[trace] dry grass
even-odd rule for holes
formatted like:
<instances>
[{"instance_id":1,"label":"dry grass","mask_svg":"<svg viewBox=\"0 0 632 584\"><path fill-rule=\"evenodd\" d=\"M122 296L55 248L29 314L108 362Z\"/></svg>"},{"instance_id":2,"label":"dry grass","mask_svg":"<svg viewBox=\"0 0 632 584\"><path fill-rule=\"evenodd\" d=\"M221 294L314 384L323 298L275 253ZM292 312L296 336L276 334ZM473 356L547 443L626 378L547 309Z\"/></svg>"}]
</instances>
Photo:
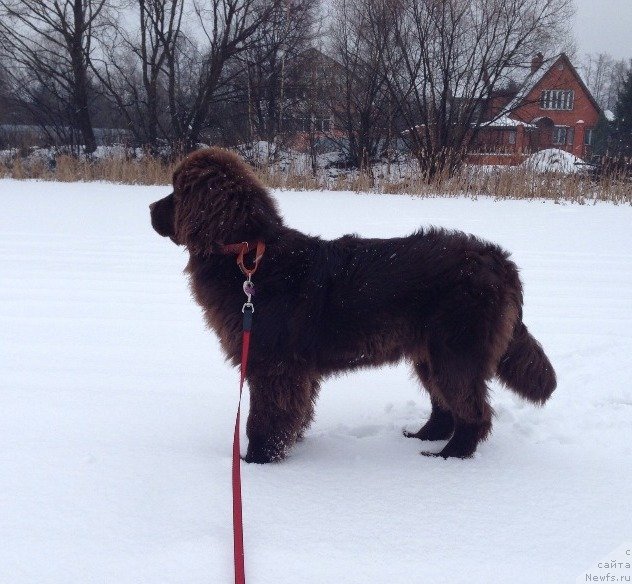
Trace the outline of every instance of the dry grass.
<instances>
[{"instance_id":1,"label":"dry grass","mask_svg":"<svg viewBox=\"0 0 632 584\"><path fill-rule=\"evenodd\" d=\"M270 165L256 165L256 171L264 183L272 188L303 190L331 190L426 196L489 196L500 199L545 199L583 204L604 201L620 204L632 204L632 182L615 177L608 177L595 181L579 174L565 175L554 173L540 174L516 166L504 169L469 166L454 177L442 176L429 183L410 170L397 173L393 172L387 177L355 172L344 173L334 176L324 170L316 174L297 168L278 169ZM127 184L160 185L169 184L176 163L166 163L156 158L145 157L140 159L117 157L93 160L84 160L61 154L52 165L46 161L16 156L0 162L0 175L21 179L35 179L71 182L78 181L104 181Z\"/></svg>"},{"instance_id":2,"label":"dry grass","mask_svg":"<svg viewBox=\"0 0 632 584\"><path fill-rule=\"evenodd\" d=\"M427 196L489 196L499 199L546 199L558 202L564 201L584 204L599 201L608 201L618 204L632 204L632 182L616 176L605 177L600 180L592 180L582 174L538 173L527 168L517 167L496 168L468 166L455 176L440 176L429 182L412 172L394 178L392 174L387 177L373 176L367 173L353 173L341 174L334 178L328 177L324 171L314 176L310 173L282 172L269 167L257 167L257 171L263 182L273 188L304 190L327 190Z\"/></svg>"},{"instance_id":3,"label":"dry grass","mask_svg":"<svg viewBox=\"0 0 632 584\"><path fill-rule=\"evenodd\" d=\"M146 157L141 159L122 158L117 157L93 160L86 160L67 155L56 156L54 166L44 160L17 158L3 164L5 176L20 179L32 179L51 180L64 182L87 181L103 181L127 184L162 185L170 183L174 164L166 164L158 159Z\"/></svg>"}]
</instances>

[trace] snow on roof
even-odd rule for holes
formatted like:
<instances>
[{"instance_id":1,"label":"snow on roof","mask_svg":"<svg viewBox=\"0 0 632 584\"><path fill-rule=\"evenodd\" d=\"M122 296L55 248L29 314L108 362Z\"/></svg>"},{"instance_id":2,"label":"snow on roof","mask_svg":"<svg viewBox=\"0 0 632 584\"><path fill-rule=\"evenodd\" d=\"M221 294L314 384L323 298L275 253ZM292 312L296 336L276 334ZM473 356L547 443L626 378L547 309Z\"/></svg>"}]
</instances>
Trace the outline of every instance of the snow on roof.
<instances>
[{"instance_id":1,"label":"snow on roof","mask_svg":"<svg viewBox=\"0 0 632 584\"><path fill-rule=\"evenodd\" d=\"M509 128L513 127L522 126L528 128L535 128L536 126L514 119L513 119L506 115L502 115L497 118L481 124L481 127L500 128Z\"/></svg>"},{"instance_id":2,"label":"snow on roof","mask_svg":"<svg viewBox=\"0 0 632 584\"><path fill-rule=\"evenodd\" d=\"M542 79L550 69L550 66L546 66L543 64L534 72L529 74L515 96L510 103L506 105L502 112L501 112L503 116L518 108L533 89Z\"/></svg>"},{"instance_id":3,"label":"snow on roof","mask_svg":"<svg viewBox=\"0 0 632 584\"><path fill-rule=\"evenodd\" d=\"M567 174L571 174L580 171L584 161L570 153L559 149L552 148L539 151L530 156L523 162L521 166L537 173L556 172Z\"/></svg>"},{"instance_id":4,"label":"snow on roof","mask_svg":"<svg viewBox=\"0 0 632 584\"><path fill-rule=\"evenodd\" d=\"M616 117L614 113L610 110L604 110L604 115L608 122L612 122L615 121Z\"/></svg>"}]
</instances>

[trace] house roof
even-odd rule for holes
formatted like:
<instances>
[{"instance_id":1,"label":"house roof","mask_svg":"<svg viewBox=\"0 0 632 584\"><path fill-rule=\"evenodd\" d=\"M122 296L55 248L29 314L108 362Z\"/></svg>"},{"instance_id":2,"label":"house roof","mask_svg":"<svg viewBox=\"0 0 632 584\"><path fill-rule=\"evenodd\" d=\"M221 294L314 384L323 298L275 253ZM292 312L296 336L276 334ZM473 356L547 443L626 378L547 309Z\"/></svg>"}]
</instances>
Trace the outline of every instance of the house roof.
<instances>
[{"instance_id":1,"label":"house roof","mask_svg":"<svg viewBox=\"0 0 632 584\"><path fill-rule=\"evenodd\" d=\"M580 85L597 111L601 113L601 108L597 103L581 77L571 62L566 53L561 53L556 57L550 60L548 66L542 65L536 71L529 74L513 99L505 107L499 116L508 116L515 110L522 105L524 101L527 97L551 70L560 60L564 61L578 81Z\"/></svg>"},{"instance_id":2,"label":"house roof","mask_svg":"<svg viewBox=\"0 0 632 584\"><path fill-rule=\"evenodd\" d=\"M479 125L482 127L497 128L513 128L518 126L522 126L526 128L534 128L534 125L511 118L506 115L501 115L494 119Z\"/></svg>"},{"instance_id":3,"label":"house roof","mask_svg":"<svg viewBox=\"0 0 632 584\"><path fill-rule=\"evenodd\" d=\"M506 105L500 115L507 115L519 107L529 94L548 72L552 66L546 67L543 65L534 72L529 74L525 79L525 80L513 99Z\"/></svg>"},{"instance_id":4,"label":"house roof","mask_svg":"<svg viewBox=\"0 0 632 584\"><path fill-rule=\"evenodd\" d=\"M306 62L312 62L319 61L328 66L340 69L344 69L344 65L335 58L315 47L310 47L295 55L292 59L292 61L300 65Z\"/></svg>"}]
</instances>

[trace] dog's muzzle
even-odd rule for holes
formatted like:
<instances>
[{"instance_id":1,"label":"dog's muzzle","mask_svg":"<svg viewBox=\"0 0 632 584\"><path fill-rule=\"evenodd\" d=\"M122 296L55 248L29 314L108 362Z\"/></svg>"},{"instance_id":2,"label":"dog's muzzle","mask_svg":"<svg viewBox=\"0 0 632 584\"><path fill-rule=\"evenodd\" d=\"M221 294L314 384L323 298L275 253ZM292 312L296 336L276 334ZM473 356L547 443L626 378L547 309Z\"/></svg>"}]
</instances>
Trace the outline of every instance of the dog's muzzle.
<instances>
[{"instance_id":1,"label":"dog's muzzle","mask_svg":"<svg viewBox=\"0 0 632 584\"><path fill-rule=\"evenodd\" d=\"M174 198L173 193L166 197L149 205L151 218L151 223L154 230L160 235L164 237L169 237L173 239L175 236L175 209Z\"/></svg>"}]
</instances>

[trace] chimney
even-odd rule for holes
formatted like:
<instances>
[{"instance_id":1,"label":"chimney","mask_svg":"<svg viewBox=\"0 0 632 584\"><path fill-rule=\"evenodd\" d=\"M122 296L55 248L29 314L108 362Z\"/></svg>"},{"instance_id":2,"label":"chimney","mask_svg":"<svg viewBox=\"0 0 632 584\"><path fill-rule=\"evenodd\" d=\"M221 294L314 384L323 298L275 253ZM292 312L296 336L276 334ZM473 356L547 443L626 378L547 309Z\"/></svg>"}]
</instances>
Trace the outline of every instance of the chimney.
<instances>
[{"instance_id":1,"label":"chimney","mask_svg":"<svg viewBox=\"0 0 632 584\"><path fill-rule=\"evenodd\" d=\"M542 53L538 52L532 59L531 64L531 72L532 74L536 72L542 65L544 61L544 57Z\"/></svg>"}]
</instances>

